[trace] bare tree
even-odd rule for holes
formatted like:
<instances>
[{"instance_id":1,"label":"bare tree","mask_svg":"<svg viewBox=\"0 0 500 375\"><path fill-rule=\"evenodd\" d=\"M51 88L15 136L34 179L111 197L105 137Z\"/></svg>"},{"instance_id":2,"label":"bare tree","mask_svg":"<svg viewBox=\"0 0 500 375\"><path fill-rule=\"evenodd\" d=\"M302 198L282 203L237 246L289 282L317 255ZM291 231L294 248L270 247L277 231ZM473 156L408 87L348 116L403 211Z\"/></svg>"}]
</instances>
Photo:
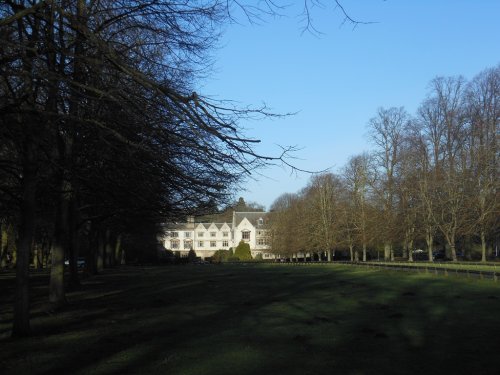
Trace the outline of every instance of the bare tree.
<instances>
[{"instance_id":1,"label":"bare tree","mask_svg":"<svg viewBox=\"0 0 500 375\"><path fill-rule=\"evenodd\" d=\"M369 241L369 210L370 188L373 184L373 174L371 170L371 163L370 156L366 153L350 158L343 171L343 176L348 194L352 204L351 208L352 223L355 228L356 243L360 245L362 249L362 259L364 263L367 259L367 248Z\"/></svg>"},{"instance_id":2,"label":"bare tree","mask_svg":"<svg viewBox=\"0 0 500 375\"><path fill-rule=\"evenodd\" d=\"M308 216L309 224L312 228L310 235L314 242L318 244L322 251L326 252L328 262L332 261L332 252L338 239L340 219L337 209L341 196L341 184L340 180L335 174L327 173L312 176L312 177L306 189L305 197L311 214Z\"/></svg>"},{"instance_id":3,"label":"bare tree","mask_svg":"<svg viewBox=\"0 0 500 375\"><path fill-rule=\"evenodd\" d=\"M500 131L500 65L494 68L485 70L476 76L469 84L466 91L466 98L467 116L470 128L468 134L469 140L471 177L470 195L474 220L474 224L478 231L481 243L481 261L486 261L487 238L493 234L495 229L495 221L498 217L499 209L498 192L500 188L498 176L498 158L499 152L498 135Z\"/></svg>"},{"instance_id":4,"label":"bare tree","mask_svg":"<svg viewBox=\"0 0 500 375\"><path fill-rule=\"evenodd\" d=\"M450 78L438 77L431 82L431 93L426 103L426 113L433 115L428 115L423 122L428 141L432 150L433 176L435 186L434 195L435 199L433 213L435 222L446 240L451 252L452 259L456 262L456 242L457 236L466 230L468 216L466 187L468 167L467 167L465 119L463 105L463 94L465 87L465 81L462 77Z\"/></svg>"},{"instance_id":5,"label":"bare tree","mask_svg":"<svg viewBox=\"0 0 500 375\"><path fill-rule=\"evenodd\" d=\"M76 222L84 222L89 218L81 217L79 204L89 200L87 185L104 176L85 174L84 162L92 160L91 147L98 144L103 156L109 153L109 147L122 150L120 160L126 160L137 172L140 168L155 167L161 178L152 182L146 196L157 198L161 195L170 197L168 203L160 199L156 204L172 215L192 210L214 199L223 202L230 198L230 188L241 181L241 177L268 163L286 163L287 148L278 156L258 155L253 148L258 141L242 134L238 124L240 119L273 116L265 108L239 109L226 102L214 101L196 92L193 82L207 67L207 53L217 40L221 24L227 21L227 4L215 1L195 4L157 0L145 3L124 0L89 2L82 0L43 1L8 1L0 4L1 115L2 138L14 144L10 165L15 163L17 175L22 176L14 190L19 198L18 290L13 335L29 334L28 313L28 281L29 257L37 220L36 214L37 192L41 178L50 173L57 181L54 188L57 193L51 275L50 300L55 305L64 304L63 261L66 253L74 264ZM100 217L122 215L126 212L113 204L113 212L101 212ZM95 168L97 172L108 173L110 168Z\"/></svg>"},{"instance_id":6,"label":"bare tree","mask_svg":"<svg viewBox=\"0 0 500 375\"><path fill-rule=\"evenodd\" d=\"M304 249L305 239L309 238L304 232L304 225L306 216L306 212L303 208L302 199L298 194L285 193L278 197L271 206L270 220L271 232L271 248L273 253L279 257L290 257L291 259Z\"/></svg>"},{"instance_id":7,"label":"bare tree","mask_svg":"<svg viewBox=\"0 0 500 375\"><path fill-rule=\"evenodd\" d=\"M420 211L422 207L420 199L419 180L422 176L418 174L419 168L419 161L418 148L414 148L416 135L412 132L413 127L410 122L405 130L405 138L401 152L401 161L397 178L398 212L397 211L399 226L398 236L403 239L403 257L408 258L408 261L413 261L413 255L414 243L417 236L420 219Z\"/></svg>"},{"instance_id":8,"label":"bare tree","mask_svg":"<svg viewBox=\"0 0 500 375\"><path fill-rule=\"evenodd\" d=\"M382 215L380 219L380 227L384 237L384 258L394 260L393 235L395 222L396 202L396 179L397 169L401 161L401 150L404 138L404 129L409 120L409 116L403 107L394 107L388 109L380 108L376 117L372 118L369 123L369 130L372 142L376 147L374 155L379 171L376 188L376 192L381 205Z\"/></svg>"}]
</instances>

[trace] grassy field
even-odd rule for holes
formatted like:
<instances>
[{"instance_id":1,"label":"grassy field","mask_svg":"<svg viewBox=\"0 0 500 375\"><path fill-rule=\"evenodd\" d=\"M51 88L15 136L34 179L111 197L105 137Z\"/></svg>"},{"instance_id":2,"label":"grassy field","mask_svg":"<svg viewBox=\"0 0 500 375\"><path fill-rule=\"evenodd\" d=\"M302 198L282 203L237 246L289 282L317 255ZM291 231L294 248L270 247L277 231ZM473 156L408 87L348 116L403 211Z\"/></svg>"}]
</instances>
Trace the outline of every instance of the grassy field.
<instances>
[{"instance_id":1,"label":"grassy field","mask_svg":"<svg viewBox=\"0 0 500 375\"><path fill-rule=\"evenodd\" d=\"M492 263L480 264L482 263L462 262L400 262L376 262L375 264L381 265L396 266L401 265L414 267L427 268L444 268L452 270L456 269L459 270L482 271L491 272L495 272L500 273L500 264Z\"/></svg>"},{"instance_id":2,"label":"grassy field","mask_svg":"<svg viewBox=\"0 0 500 375\"><path fill-rule=\"evenodd\" d=\"M56 314L46 313L47 275L33 277L33 327L35 335L30 339L14 340L9 338L13 282L10 274L2 274L0 281L0 373L8 374L263 374L500 374L500 286L492 281L457 279L414 273L401 273L342 266L321 265L312 267L257 265L195 265L158 267L129 267L106 271L101 275L84 280L82 289L68 294L69 306Z\"/></svg>"}]
</instances>

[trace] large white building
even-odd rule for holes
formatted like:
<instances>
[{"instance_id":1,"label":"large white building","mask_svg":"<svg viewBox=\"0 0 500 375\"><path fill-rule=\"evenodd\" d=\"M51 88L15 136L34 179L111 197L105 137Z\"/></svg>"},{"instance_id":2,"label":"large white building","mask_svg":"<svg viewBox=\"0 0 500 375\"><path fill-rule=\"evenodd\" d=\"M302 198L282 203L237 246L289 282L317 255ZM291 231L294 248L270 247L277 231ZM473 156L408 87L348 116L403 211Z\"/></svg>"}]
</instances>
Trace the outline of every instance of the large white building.
<instances>
[{"instance_id":1,"label":"large white building","mask_svg":"<svg viewBox=\"0 0 500 375\"><path fill-rule=\"evenodd\" d=\"M241 240L250 245L252 257L255 258L258 254L262 254L263 259L271 259L275 257L270 252L267 213L263 212L233 212L232 223L209 223L195 222L194 217L189 217L187 222L171 224L166 226L163 241L164 247L182 257L187 256L190 249L194 250L197 256L203 259L210 257L218 250L228 250L237 246Z\"/></svg>"}]
</instances>

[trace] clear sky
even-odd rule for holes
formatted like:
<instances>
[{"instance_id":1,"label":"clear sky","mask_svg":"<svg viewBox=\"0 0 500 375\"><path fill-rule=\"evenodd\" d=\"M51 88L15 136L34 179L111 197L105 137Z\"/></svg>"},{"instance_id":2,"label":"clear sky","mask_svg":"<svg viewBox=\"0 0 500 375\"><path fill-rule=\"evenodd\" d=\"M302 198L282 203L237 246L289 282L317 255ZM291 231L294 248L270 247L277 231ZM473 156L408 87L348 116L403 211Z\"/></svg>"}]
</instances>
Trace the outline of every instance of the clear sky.
<instances>
[{"instance_id":1,"label":"clear sky","mask_svg":"<svg viewBox=\"0 0 500 375\"><path fill-rule=\"evenodd\" d=\"M293 162L299 168L315 171L330 168L334 172L343 166L351 156L371 149L366 135L368 122L380 107L404 106L410 114L414 114L426 95L430 80L437 76L463 75L468 80L484 69L500 64L500 0L369 0L345 0L341 1L350 16L361 21L376 21L372 24L353 26L348 23L342 24L343 17L339 9L326 5L323 9L315 8L312 13L315 27L323 34L319 36L301 31L300 4L283 12L287 15L258 25L234 24L227 27L219 50L215 51L215 72L205 83L201 93L221 99L232 99L244 105L265 103L277 113L298 112L284 119L241 123L247 134L262 141L256 150L267 155L279 155L279 145L300 147ZM308 183L310 175L302 173L294 174L290 169L274 167L262 171L262 176L257 175L246 184L247 191L235 192L236 197L243 196L246 201L255 201L269 208L273 201L284 192L297 192ZM334 2L329 0L324 0L325 5Z\"/></svg>"}]
</instances>

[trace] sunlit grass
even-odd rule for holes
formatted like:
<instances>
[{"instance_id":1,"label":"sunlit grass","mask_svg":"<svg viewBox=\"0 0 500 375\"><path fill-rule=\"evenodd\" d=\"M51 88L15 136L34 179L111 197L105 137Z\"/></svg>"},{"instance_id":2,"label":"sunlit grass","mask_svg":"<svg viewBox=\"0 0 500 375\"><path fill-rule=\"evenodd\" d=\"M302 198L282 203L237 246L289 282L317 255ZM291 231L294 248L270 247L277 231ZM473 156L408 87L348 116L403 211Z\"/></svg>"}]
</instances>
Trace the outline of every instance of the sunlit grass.
<instances>
[{"instance_id":1,"label":"sunlit grass","mask_svg":"<svg viewBox=\"0 0 500 375\"><path fill-rule=\"evenodd\" d=\"M471 271L500 272L500 265L493 264L484 264L465 262L457 262L459 263L451 262L376 262L377 266L378 265L399 266L398 265L404 266L424 268L432 269L436 268L441 269L445 268L455 270L467 270Z\"/></svg>"},{"instance_id":2,"label":"sunlit grass","mask_svg":"<svg viewBox=\"0 0 500 375\"><path fill-rule=\"evenodd\" d=\"M82 290L68 295L70 305L60 312L51 316L36 308L32 322L35 333L33 338L14 341L5 337L1 342L0 363L3 374L30 374L70 373L75 374L262 374L404 374L463 373L496 374L500 361L496 353L499 334L500 288L495 282L452 278L421 273L401 273L341 266L321 265L306 267L263 265L203 265L195 266L134 268L117 269L84 281ZM11 312L4 306L0 329L6 336ZM40 305L47 295L43 293L35 297L35 305Z\"/></svg>"}]
</instances>

